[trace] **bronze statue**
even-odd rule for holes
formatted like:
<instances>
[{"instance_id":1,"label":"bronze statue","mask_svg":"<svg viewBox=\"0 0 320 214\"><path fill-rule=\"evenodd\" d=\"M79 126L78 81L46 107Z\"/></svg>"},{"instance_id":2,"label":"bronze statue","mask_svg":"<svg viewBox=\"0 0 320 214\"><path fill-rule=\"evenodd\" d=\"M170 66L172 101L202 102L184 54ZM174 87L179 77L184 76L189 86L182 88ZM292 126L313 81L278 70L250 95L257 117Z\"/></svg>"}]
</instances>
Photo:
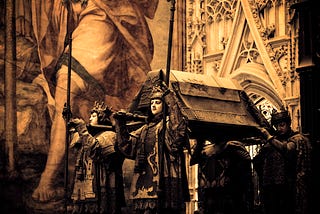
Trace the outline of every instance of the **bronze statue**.
<instances>
[{"instance_id":1,"label":"bronze statue","mask_svg":"<svg viewBox=\"0 0 320 214\"><path fill-rule=\"evenodd\" d=\"M76 158L74 182L71 198L73 202L73 213L121 213L121 208L125 206L125 202L123 180L122 168L124 157L116 148L116 133L110 128L112 125L110 118L112 111L102 103L96 103L91 112L90 122L88 126L86 124L82 119L76 118L70 120L71 130L75 130L76 137L78 136L76 141L72 146L77 152Z\"/></svg>"},{"instance_id":2,"label":"bronze statue","mask_svg":"<svg viewBox=\"0 0 320 214\"><path fill-rule=\"evenodd\" d=\"M254 165L259 177L263 205L267 214L288 213L310 213L310 207L309 202L310 198L311 158L311 145L308 138L300 133L296 132L291 129L291 118L287 110L281 110L283 111L273 113L271 119L271 125L276 128L276 134L272 136L266 128L259 128L265 142L259 153L254 159Z\"/></svg>"},{"instance_id":3,"label":"bronze statue","mask_svg":"<svg viewBox=\"0 0 320 214\"><path fill-rule=\"evenodd\" d=\"M129 133L126 124L126 118L122 112L115 112L117 139L119 149L126 157L135 161L134 172L131 185L130 196L132 200L134 213L185 213L185 202L190 200L189 195L184 154L184 148L188 145L187 125L186 120L183 116L175 99L174 93L164 85L155 87L150 97L150 101L148 113L147 123L140 128L134 131ZM167 114L163 115L163 108L167 108ZM163 128L164 120L166 128Z\"/></svg>"}]
</instances>

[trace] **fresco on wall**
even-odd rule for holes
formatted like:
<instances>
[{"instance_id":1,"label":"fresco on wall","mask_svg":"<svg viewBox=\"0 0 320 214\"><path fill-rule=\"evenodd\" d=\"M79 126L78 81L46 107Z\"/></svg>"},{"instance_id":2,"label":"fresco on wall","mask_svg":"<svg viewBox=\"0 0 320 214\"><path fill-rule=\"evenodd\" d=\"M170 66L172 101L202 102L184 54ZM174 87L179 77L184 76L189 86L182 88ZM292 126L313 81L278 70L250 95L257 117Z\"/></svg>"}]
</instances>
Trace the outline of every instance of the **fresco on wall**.
<instances>
[{"instance_id":1,"label":"fresco on wall","mask_svg":"<svg viewBox=\"0 0 320 214\"><path fill-rule=\"evenodd\" d=\"M1 91L0 96L0 133L1 147L0 171L1 187L0 209L6 213L53 213L60 209L62 205L59 197L63 196L63 168L63 159L65 140L65 122L62 116L63 107L66 102L67 92L66 88L68 67L69 45L65 41L67 35L72 35L72 70L81 70L81 73L72 73L70 91L72 116L78 116L88 120L89 112L95 100L103 100L115 110L127 108L146 77L146 72L151 70L165 67L166 58L170 5L167 1L152 0L147 3L138 3L146 1L105 1L99 0L77 1L72 6L72 16L68 16L68 10L62 0L48 1L30 1L16 0L16 41L17 59L16 63L17 89L16 97L17 109L17 128L18 140L14 148L16 177L9 180L5 172L7 160L5 158L5 115L4 72L5 52L5 18L1 15L0 52ZM129 182L130 167L124 166L125 182ZM4 1L0 2L0 11L3 15L5 11ZM69 169L72 175L72 164ZM69 159L73 158L71 153Z\"/></svg>"}]
</instances>

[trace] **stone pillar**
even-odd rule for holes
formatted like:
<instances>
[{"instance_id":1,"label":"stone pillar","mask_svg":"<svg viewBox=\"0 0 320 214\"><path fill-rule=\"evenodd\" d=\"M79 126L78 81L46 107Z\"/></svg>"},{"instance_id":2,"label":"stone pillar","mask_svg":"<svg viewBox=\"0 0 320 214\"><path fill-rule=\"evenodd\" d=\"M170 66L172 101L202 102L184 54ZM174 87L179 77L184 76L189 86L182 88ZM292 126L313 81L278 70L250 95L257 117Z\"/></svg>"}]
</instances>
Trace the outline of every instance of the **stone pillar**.
<instances>
[{"instance_id":1,"label":"stone pillar","mask_svg":"<svg viewBox=\"0 0 320 214\"><path fill-rule=\"evenodd\" d=\"M186 49L185 51L186 45L186 1L181 0L177 0L176 3L176 11L174 23L173 37L172 52L172 61L171 65L172 65L171 69L176 70L184 71L186 67Z\"/></svg>"},{"instance_id":2,"label":"stone pillar","mask_svg":"<svg viewBox=\"0 0 320 214\"><path fill-rule=\"evenodd\" d=\"M320 213L320 209L318 205L320 202L318 195L320 189L319 178L320 180L319 169L320 158L319 154L320 150L320 134L319 130L320 124L320 90L319 90L320 74L320 14L315 0L306 0L292 5L292 9L295 9L297 13L299 31L298 32L299 39L298 52L298 62L297 71L300 77L301 117L302 132L310 135L311 142L313 146L312 167L312 183L311 202L312 206L311 208L314 213Z\"/></svg>"}]
</instances>

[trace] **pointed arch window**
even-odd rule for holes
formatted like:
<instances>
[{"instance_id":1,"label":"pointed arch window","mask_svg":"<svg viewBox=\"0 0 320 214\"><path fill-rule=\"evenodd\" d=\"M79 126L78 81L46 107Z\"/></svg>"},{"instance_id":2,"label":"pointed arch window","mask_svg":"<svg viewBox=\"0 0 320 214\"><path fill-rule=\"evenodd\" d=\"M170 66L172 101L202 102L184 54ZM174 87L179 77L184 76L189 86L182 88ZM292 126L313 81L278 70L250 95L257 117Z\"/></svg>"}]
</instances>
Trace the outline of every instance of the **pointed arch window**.
<instances>
[{"instance_id":1,"label":"pointed arch window","mask_svg":"<svg viewBox=\"0 0 320 214\"><path fill-rule=\"evenodd\" d=\"M226 42L227 41L231 31L232 23L234 16L238 0L206 0L205 2L206 20L208 24L207 33L209 35L208 38L216 38L213 40L208 42L208 49L214 51L219 51L224 50Z\"/></svg>"},{"instance_id":2,"label":"pointed arch window","mask_svg":"<svg viewBox=\"0 0 320 214\"><path fill-rule=\"evenodd\" d=\"M286 8L285 10L286 1L284 0L258 0L257 3L262 21L264 25L266 33L267 34L269 39L285 35L287 26L286 25Z\"/></svg>"}]
</instances>

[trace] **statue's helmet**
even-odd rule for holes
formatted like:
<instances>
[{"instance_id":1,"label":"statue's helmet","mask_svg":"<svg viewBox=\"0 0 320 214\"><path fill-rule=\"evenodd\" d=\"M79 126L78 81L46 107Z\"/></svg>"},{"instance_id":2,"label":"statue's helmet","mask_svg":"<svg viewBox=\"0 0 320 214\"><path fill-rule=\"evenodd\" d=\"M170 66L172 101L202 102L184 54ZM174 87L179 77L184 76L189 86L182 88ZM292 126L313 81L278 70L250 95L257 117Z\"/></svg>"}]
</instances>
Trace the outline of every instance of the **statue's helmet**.
<instances>
[{"instance_id":1,"label":"statue's helmet","mask_svg":"<svg viewBox=\"0 0 320 214\"><path fill-rule=\"evenodd\" d=\"M154 99L161 99L162 101L164 93L161 88L160 86L154 86L152 89L151 93L150 94L150 101Z\"/></svg>"},{"instance_id":2,"label":"statue's helmet","mask_svg":"<svg viewBox=\"0 0 320 214\"><path fill-rule=\"evenodd\" d=\"M283 110L279 112L275 112L271 114L271 125L275 125L281 122L285 122L289 124L291 124L291 118L289 112L287 110Z\"/></svg>"}]
</instances>

